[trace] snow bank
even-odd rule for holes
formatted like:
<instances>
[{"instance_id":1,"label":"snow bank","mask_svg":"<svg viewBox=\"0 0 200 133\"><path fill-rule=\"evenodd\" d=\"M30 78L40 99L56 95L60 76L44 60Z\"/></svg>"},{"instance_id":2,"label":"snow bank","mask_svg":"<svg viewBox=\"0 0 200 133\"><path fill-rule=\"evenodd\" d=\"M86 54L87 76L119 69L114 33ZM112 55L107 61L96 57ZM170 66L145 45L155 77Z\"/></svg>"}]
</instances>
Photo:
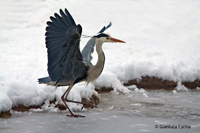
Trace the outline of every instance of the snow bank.
<instances>
[{"instance_id":1,"label":"snow bank","mask_svg":"<svg viewBox=\"0 0 200 133\"><path fill-rule=\"evenodd\" d=\"M95 84L95 85L97 89L103 87L113 88L115 92L116 91L119 91L125 93L129 93L130 91L128 88L123 85L122 84L118 78L117 79L117 75L109 71L107 71L109 72L106 71L102 72L101 76L100 76Z\"/></svg>"},{"instance_id":2,"label":"snow bank","mask_svg":"<svg viewBox=\"0 0 200 133\"><path fill-rule=\"evenodd\" d=\"M12 0L8 1L1 1L0 16L0 45L1 43L0 56L1 69L0 78L0 111L10 110L11 106L16 106L20 104L27 106L34 105L38 105L44 102L56 98L60 103L60 97L68 87L61 87L56 90L52 87L43 85L37 83L37 79L48 75L47 70L47 52L45 46L45 41L44 37L46 24L50 16L61 9L68 8L78 25L79 22L83 28L83 34L88 35L93 35L111 21L113 25L108 31L112 36L128 42L125 44L111 43L104 43L103 48L106 56L106 60L103 73L97 80L95 84L98 87L111 87L118 91L126 93L130 91L122 84L131 79L141 79L142 76L152 76L167 80L180 82L187 81L193 81L200 78L200 25L200 20L199 16L200 8L200 2L193 0L179 0L175 1L171 0L139 1L125 1L121 0L115 1L94 1L90 0L86 1L72 0L67 1L63 0L29 1L17 1ZM94 86L90 85L86 86L85 83L75 85L69 96L70 99L80 101L82 97L89 98L93 94L97 94L94 90ZM83 48L88 39L82 38L80 47ZM70 104L71 109L80 109L79 105L74 104ZM93 64L97 59L97 55L94 54Z\"/></svg>"},{"instance_id":3,"label":"snow bank","mask_svg":"<svg viewBox=\"0 0 200 133\"><path fill-rule=\"evenodd\" d=\"M9 111L12 107L12 103L7 94L5 93L0 92L0 113L3 112Z\"/></svg>"}]
</instances>

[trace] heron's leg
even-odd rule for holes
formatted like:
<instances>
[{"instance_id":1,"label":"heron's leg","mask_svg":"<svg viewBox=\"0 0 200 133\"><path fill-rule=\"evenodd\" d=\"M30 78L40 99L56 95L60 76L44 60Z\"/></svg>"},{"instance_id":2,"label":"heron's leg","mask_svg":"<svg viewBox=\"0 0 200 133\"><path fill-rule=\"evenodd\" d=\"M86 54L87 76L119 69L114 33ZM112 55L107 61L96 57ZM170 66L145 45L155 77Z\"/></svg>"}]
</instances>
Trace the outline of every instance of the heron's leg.
<instances>
[{"instance_id":1,"label":"heron's leg","mask_svg":"<svg viewBox=\"0 0 200 133\"><path fill-rule=\"evenodd\" d=\"M86 102L78 102L78 101L72 101L72 100L68 100L66 96L66 102L73 102L73 103L83 104L82 108L81 109L83 109L85 106L86 108L94 108L94 107L98 107L92 103L86 103ZM94 85L94 84L93 84ZM94 86L93 87L94 87Z\"/></svg>"},{"instance_id":2,"label":"heron's leg","mask_svg":"<svg viewBox=\"0 0 200 133\"><path fill-rule=\"evenodd\" d=\"M70 84L68 88L65 92L61 97L61 101L62 100L64 104L67 108L69 111L71 115L67 115L67 116L72 117L76 117L76 118L80 117L84 117L86 116L79 115L75 115L68 106L65 101L65 100L67 97L70 91L73 86L73 85Z\"/></svg>"},{"instance_id":3,"label":"heron's leg","mask_svg":"<svg viewBox=\"0 0 200 133\"><path fill-rule=\"evenodd\" d=\"M71 102L80 104L84 104L83 105L81 109L83 109L83 107L90 108L92 108L97 107L97 106L91 103L82 102L74 101L66 99L66 102Z\"/></svg>"}]
</instances>

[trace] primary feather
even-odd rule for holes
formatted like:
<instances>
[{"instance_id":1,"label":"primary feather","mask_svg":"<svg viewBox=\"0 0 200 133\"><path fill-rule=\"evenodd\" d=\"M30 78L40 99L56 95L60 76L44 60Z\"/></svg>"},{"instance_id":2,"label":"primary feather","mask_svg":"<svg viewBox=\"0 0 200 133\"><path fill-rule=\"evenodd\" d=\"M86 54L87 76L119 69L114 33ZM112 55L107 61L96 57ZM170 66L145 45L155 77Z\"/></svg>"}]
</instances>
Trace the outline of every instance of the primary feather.
<instances>
[{"instance_id":1,"label":"primary feather","mask_svg":"<svg viewBox=\"0 0 200 133\"><path fill-rule=\"evenodd\" d=\"M67 83L68 80L72 81L85 76L85 73L88 69L83 62L82 56L79 49L80 37L82 30L81 25L76 25L74 21L69 12L68 12L66 8L64 13L61 9L60 12L61 16L60 16L56 13L55 12L54 17L50 17L51 21L46 22L48 26L46 29L46 44L48 55L48 69L49 77L50 77L52 81L54 81L58 83L63 81Z\"/></svg>"}]
</instances>

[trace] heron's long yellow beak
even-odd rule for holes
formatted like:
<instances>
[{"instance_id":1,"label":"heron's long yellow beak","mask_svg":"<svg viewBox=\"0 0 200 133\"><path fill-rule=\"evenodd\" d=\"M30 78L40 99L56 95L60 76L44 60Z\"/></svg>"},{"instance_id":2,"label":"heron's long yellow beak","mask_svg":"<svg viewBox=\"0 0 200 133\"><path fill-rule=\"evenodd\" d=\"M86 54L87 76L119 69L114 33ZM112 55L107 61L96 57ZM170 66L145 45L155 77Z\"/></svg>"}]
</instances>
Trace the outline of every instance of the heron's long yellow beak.
<instances>
[{"instance_id":1,"label":"heron's long yellow beak","mask_svg":"<svg viewBox=\"0 0 200 133\"><path fill-rule=\"evenodd\" d=\"M112 40L114 42L127 43L123 41L115 38L113 38L111 36L110 40Z\"/></svg>"}]
</instances>

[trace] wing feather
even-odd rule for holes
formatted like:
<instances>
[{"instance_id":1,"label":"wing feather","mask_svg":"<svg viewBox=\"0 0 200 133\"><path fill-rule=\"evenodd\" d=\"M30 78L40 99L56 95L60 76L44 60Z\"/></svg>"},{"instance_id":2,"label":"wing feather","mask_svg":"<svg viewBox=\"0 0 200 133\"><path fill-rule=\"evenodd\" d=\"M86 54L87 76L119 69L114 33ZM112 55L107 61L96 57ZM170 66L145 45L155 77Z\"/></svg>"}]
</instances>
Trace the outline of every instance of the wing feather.
<instances>
[{"instance_id":1,"label":"wing feather","mask_svg":"<svg viewBox=\"0 0 200 133\"><path fill-rule=\"evenodd\" d=\"M112 26L112 25L111 21L105 28L105 26L97 33L102 33L107 29Z\"/></svg>"},{"instance_id":2,"label":"wing feather","mask_svg":"<svg viewBox=\"0 0 200 133\"><path fill-rule=\"evenodd\" d=\"M46 32L47 30L49 33L48 28L49 28L53 30L52 32L55 31L66 32L65 29L63 29L59 27L58 27L54 24L53 23L48 21L47 23L48 27L46 28Z\"/></svg>"},{"instance_id":3,"label":"wing feather","mask_svg":"<svg viewBox=\"0 0 200 133\"><path fill-rule=\"evenodd\" d=\"M56 81L58 83L63 79L67 81L70 80L74 81L78 79L79 79L85 75L87 68L82 62L83 60L79 47L80 37L82 30L81 26L80 25L76 25L71 15L66 8L64 11L66 12L64 12L60 8L60 12L61 16L56 13L52 16L50 18L51 21L48 21L47 24L45 36L46 36L46 44L48 55L48 69L49 77L50 77L52 81Z\"/></svg>"},{"instance_id":4,"label":"wing feather","mask_svg":"<svg viewBox=\"0 0 200 133\"><path fill-rule=\"evenodd\" d=\"M70 27L66 25L66 24L60 16L56 13L54 15L56 19L58 22L59 23L66 28L68 28Z\"/></svg>"},{"instance_id":5,"label":"wing feather","mask_svg":"<svg viewBox=\"0 0 200 133\"><path fill-rule=\"evenodd\" d=\"M76 25L74 20L71 15L68 11L69 10L65 9L65 12L68 17L67 16L68 23L69 21L70 26Z\"/></svg>"},{"instance_id":6,"label":"wing feather","mask_svg":"<svg viewBox=\"0 0 200 133\"><path fill-rule=\"evenodd\" d=\"M66 31L62 30L58 29L59 28L54 29L51 27L46 27L46 31L50 33L56 33L60 34L64 32Z\"/></svg>"},{"instance_id":7,"label":"wing feather","mask_svg":"<svg viewBox=\"0 0 200 133\"><path fill-rule=\"evenodd\" d=\"M59 22L57 19L51 16L50 18L52 22L55 26L60 28L61 29L65 29L66 28L65 25L64 25L60 23Z\"/></svg>"},{"instance_id":8,"label":"wing feather","mask_svg":"<svg viewBox=\"0 0 200 133\"><path fill-rule=\"evenodd\" d=\"M67 27L70 27L70 25L67 18L65 14L61 9L60 12L60 13L62 17L61 17L63 21Z\"/></svg>"},{"instance_id":9,"label":"wing feather","mask_svg":"<svg viewBox=\"0 0 200 133\"><path fill-rule=\"evenodd\" d=\"M82 55L84 59L85 60L91 62L92 58L93 58L91 54L93 53L95 44L95 39L93 36L87 43L85 47L84 47L82 51Z\"/></svg>"}]
</instances>

